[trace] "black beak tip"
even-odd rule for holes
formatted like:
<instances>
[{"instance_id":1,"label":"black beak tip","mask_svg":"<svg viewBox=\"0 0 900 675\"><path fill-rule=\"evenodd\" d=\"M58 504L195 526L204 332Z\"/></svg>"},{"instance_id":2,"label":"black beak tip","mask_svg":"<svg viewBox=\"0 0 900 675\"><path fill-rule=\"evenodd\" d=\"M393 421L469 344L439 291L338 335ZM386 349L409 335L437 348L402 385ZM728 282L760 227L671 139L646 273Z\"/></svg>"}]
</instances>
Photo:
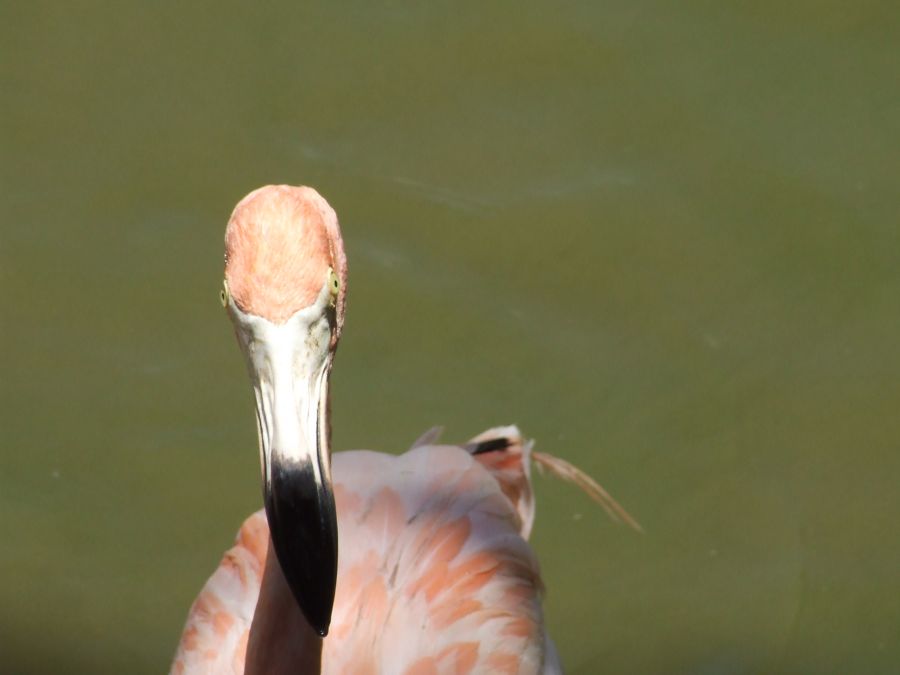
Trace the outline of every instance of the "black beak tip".
<instances>
[{"instance_id":1,"label":"black beak tip","mask_svg":"<svg viewBox=\"0 0 900 675\"><path fill-rule=\"evenodd\" d=\"M312 629L322 638L326 637L330 629L331 615L333 603L333 595L327 594L323 597L301 592L297 592L295 584L291 582L291 577L286 576L295 598L304 616Z\"/></svg>"},{"instance_id":2,"label":"black beak tip","mask_svg":"<svg viewBox=\"0 0 900 675\"><path fill-rule=\"evenodd\" d=\"M307 468L277 466L273 467L271 488L266 497L266 508L273 545L283 574L305 618L318 635L325 637L329 631L334 600L337 570L337 524L333 497L329 486L318 485Z\"/></svg>"}]
</instances>

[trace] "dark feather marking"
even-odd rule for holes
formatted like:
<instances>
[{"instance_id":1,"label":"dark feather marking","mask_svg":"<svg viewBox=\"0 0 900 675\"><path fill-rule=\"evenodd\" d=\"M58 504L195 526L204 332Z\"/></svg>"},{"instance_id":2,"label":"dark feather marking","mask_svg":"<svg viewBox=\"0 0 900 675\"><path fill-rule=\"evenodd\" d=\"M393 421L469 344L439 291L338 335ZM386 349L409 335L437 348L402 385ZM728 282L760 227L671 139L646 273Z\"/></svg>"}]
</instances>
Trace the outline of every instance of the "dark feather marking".
<instances>
[{"instance_id":1,"label":"dark feather marking","mask_svg":"<svg viewBox=\"0 0 900 675\"><path fill-rule=\"evenodd\" d=\"M512 443L510 439L505 437L501 437L466 445L465 448L470 454L475 455L501 450L507 449Z\"/></svg>"}]
</instances>

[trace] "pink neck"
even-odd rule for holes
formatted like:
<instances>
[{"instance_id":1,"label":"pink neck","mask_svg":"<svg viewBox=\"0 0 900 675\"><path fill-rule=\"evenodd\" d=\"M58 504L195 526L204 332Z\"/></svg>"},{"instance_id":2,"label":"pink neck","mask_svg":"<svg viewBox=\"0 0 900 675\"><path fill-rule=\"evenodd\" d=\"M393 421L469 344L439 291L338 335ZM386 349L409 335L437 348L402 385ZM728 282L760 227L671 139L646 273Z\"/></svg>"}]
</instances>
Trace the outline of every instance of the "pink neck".
<instances>
[{"instance_id":1,"label":"pink neck","mask_svg":"<svg viewBox=\"0 0 900 675\"><path fill-rule=\"evenodd\" d=\"M259 597L250 629L245 669L245 675L319 675L321 671L322 640L308 624L286 582L269 539L265 568L260 589Z\"/></svg>"}]
</instances>

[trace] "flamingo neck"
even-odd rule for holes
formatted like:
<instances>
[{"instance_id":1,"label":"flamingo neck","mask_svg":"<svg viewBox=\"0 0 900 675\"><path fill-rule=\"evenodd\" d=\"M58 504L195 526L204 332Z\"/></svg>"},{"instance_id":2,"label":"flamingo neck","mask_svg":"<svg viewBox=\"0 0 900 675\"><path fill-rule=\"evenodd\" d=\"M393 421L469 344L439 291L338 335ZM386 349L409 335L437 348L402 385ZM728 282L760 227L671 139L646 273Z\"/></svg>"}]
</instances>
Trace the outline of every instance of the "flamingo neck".
<instances>
[{"instance_id":1,"label":"flamingo neck","mask_svg":"<svg viewBox=\"0 0 900 675\"><path fill-rule=\"evenodd\" d=\"M249 634L245 671L245 675L321 675L322 640L311 627L303 615L285 579L273 549L271 537L268 544L265 568L260 587L260 591Z\"/></svg>"}]
</instances>

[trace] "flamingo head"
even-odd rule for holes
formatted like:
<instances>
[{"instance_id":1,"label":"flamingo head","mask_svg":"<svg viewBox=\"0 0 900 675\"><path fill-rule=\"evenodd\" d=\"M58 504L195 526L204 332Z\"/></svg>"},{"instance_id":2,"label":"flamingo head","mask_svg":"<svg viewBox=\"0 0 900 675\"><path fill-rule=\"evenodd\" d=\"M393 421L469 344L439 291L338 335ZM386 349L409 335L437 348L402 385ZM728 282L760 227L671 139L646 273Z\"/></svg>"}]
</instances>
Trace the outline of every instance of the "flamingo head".
<instances>
[{"instance_id":1,"label":"flamingo head","mask_svg":"<svg viewBox=\"0 0 900 675\"><path fill-rule=\"evenodd\" d=\"M248 368L255 395L264 499L273 545L283 574L309 624L323 637L328 631L334 598L337 568L337 524L330 476L328 380L343 321L346 280L346 258L335 212L317 192L309 187L267 186L250 193L236 206L225 231L225 280L221 298L231 319Z\"/></svg>"}]
</instances>

